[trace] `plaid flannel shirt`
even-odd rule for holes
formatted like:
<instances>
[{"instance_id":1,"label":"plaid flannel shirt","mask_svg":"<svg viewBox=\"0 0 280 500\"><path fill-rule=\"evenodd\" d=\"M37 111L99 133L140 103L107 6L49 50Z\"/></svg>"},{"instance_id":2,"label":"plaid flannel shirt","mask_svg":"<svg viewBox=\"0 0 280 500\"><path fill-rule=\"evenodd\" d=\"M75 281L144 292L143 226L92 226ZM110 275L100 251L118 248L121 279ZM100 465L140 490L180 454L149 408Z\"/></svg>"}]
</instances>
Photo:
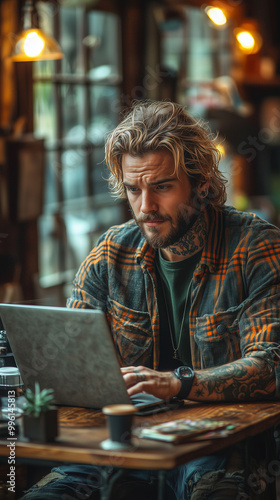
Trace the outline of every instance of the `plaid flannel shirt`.
<instances>
[{"instance_id":1,"label":"plaid flannel shirt","mask_svg":"<svg viewBox=\"0 0 280 500\"><path fill-rule=\"evenodd\" d=\"M191 306L189 316L189 328L192 362L195 370L217 366L251 355L259 356L267 360L275 369L276 381L276 397L280 394L280 230L252 214L240 212L231 207L225 206L217 212L210 209L205 212L208 225L208 235L201 259L193 275L191 290ZM157 287L155 271L155 250L150 247L140 232L134 220L121 225L112 227L99 240L96 246L81 265L75 279L72 295L67 302L67 307L90 308L100 308L105 310L121 365L145 365L157 369L159 361L159 316L156 291Z\"/></svg>"}]
</instances>

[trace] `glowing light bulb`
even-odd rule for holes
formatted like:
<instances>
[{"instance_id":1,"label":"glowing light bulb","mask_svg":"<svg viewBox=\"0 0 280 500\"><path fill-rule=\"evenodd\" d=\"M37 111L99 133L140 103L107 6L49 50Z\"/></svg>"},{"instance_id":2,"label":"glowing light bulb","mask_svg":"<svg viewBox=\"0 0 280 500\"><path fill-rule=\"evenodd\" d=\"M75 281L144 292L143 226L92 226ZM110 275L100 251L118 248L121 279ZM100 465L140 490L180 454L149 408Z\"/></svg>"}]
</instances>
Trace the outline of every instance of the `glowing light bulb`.
<instances>
[{"instance_id":1,"label":"glowing light bulb","mask_svg":"<svg viewBox=\"0 0 280 500\"><path fill-rule=\"evenodd\" d=\"M206 13L212 22L218 26L222 26L226 24L227 20L227 19L222 9L214 7L208 7L204 10L206 10Z\"/></svg>"},{"instance_id":2,"label":"glowing light bulb","mask_svg":"<svg viewBox=\"0 0 280 500\"><path fill-rule=\"evenodd\" d=\"M250 50L253 49L255 45L255 40L252 34L248 31L240 31L242 32L238 33L237 38L238 41L242 48Z\"/></svg>"},{"instance_id":3,"label":"glowing light bulb","mask_svg":"<svg viewBox=\"0 0 280 500\"><path fill-rule=\"evenodd\" d=\"M43 49L45 44L43 39L40 37L36 31L30 31L26 36L26 38L24 44L24 51L27 56L33 58L39 56Z\"/></svg>"}]
</instances>

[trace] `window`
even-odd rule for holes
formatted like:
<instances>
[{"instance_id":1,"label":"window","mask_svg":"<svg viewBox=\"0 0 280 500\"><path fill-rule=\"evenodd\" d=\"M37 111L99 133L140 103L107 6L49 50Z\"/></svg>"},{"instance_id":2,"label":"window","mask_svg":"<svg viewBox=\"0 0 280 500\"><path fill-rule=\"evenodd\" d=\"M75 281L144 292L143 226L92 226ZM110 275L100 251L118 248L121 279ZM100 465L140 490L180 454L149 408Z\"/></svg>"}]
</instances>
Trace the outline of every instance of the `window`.
<instances>
[{"instance_id":1,"label":"window","mask_svg":"<svg viewBox=\"0 0 280 500\"><path fill-rule=\"evenodd\" d=\"M242 103L235 84L230 76L233 64L232 35L232 28L231 24L220 29L214 26L208 18L203 8L178 6L177 10L168 10L158 15L160 32L160 55L162 66L171 74L176 75L176 100L186 107L194 117L206 119L215 135L219 131L220 147L222 158L220 162L220 169L228 180L227 189L228 203L233 205L233 184L232 179L239 167L234 162L236 153L224 124L228 123L229 116L231 121L239 119L238 108Z\"/></svg>"},{"instance_id":2,"label":"window","mask_svg":"<svg viewBox=\"0 0 280 500\"><path fill-rule=\"evenodd\" d=\"M178 78L177 99L191 108L198 115L203 107L215 104L215 93L212 83L214 79L225 75L229 75L232 62L231 57L231 37L229 28L216 29L207 17L203 9L192 7L181 7L178 11L174 11L170 17L160 24L161 38L161 61L164 68L176 74Z\"/></svg>"},{"instance_id":3,"label":"window","mask_svg":"<svg viewBox=\"0 0 280 500\"><path fill-rule=\"evenodd\" d=\"M123 221L123 205L109 194L106 179L108 174L104 161L104 139L107 132L115 127L119 120L119 108L121 83L120 36L119 18L116 14L96 11L88 11L81 7L70 8L39 2L37 6L42 28L58 40L64 53L64 58L60 61L44 61L34 63L33 75L34 85L34 134L38 137L44 137L46 142L46 173L44 211L39 223L40 285L51 286L72 281L75 272L102 232L112 225Z\"/></svg>"}]
</instances>

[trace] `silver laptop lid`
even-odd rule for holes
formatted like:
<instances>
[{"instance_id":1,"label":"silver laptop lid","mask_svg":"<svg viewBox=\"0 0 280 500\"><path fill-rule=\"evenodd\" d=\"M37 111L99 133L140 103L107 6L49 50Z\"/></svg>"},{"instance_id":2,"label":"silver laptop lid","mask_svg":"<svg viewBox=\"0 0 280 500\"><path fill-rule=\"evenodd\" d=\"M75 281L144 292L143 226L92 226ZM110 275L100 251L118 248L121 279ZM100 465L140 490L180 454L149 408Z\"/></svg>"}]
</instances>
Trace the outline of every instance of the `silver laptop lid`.
<instances>
[{"instance_id":1,"label":"silver laptop lid","mask_svg":"<svg viewBox=\"0 0 280 500\"><path fill-rule=\"evenodd\" d=\"M108 404L117 404L130 402L120 369L105 313L99 310L71 309L56 307L52 307L0 304L0 316L7 332L8 339L21 375L25 387L34 388L35 381L39 382L41 388L53 388L56 404L96 408L101 408Z\"/></svg>"}]
</instances>

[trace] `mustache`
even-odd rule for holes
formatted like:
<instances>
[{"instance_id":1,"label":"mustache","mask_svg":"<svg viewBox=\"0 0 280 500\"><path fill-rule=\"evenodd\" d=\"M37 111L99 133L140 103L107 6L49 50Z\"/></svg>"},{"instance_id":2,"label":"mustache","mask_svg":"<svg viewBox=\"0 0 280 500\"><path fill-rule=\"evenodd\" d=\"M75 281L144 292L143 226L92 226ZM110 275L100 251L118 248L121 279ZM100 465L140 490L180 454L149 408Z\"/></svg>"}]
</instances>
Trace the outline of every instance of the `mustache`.
<instances>
[{"instance_id":1,"label":"mustache","mask_svg":"<svg viewBox=\"0 0 280 500\"><path fill-rule=\"evenodd\" d=\"M170 216L166 215L166 216L159 215L158 213L153 213L149 214L144 214L139 217L136 221L138 223L148 222L159 221L170 221L172 220Z\"/></svg>"}]
</instances>

